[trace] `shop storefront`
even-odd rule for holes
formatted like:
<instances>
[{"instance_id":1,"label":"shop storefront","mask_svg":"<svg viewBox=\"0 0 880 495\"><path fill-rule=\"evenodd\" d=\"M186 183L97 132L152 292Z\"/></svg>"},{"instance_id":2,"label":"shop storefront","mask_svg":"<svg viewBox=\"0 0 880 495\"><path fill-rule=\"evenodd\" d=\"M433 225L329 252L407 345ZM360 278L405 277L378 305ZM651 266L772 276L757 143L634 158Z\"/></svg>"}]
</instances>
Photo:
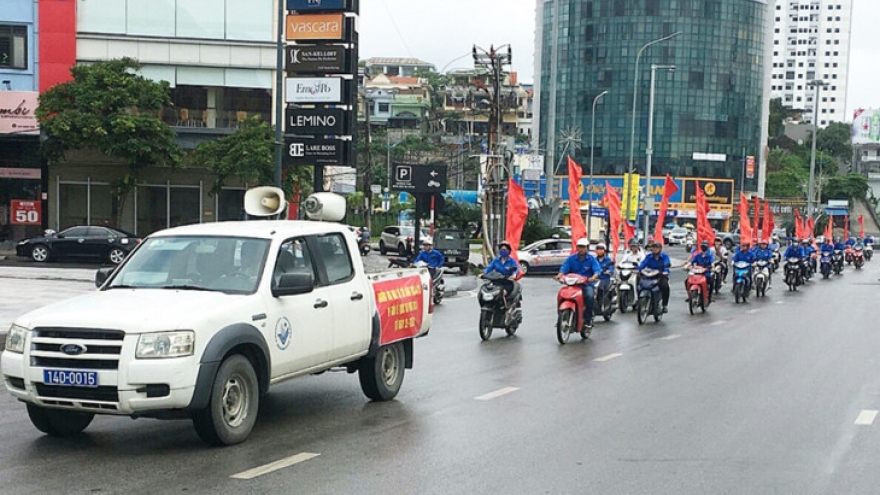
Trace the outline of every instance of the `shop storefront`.
<instances>
[{"instance_id":1,"label":"shop storefront","mask_svg":"<svg viewBox=\"0 0 880 495\"><path fill-rule=\"evenodd\" d=\"M15 241L38 234L43 230L45 219L44 190L42 181L44 165L39 155L39 132L34 112L37 106L37 93L29 91L0 91L0 241Z\"/></svg>"}]
</instances>

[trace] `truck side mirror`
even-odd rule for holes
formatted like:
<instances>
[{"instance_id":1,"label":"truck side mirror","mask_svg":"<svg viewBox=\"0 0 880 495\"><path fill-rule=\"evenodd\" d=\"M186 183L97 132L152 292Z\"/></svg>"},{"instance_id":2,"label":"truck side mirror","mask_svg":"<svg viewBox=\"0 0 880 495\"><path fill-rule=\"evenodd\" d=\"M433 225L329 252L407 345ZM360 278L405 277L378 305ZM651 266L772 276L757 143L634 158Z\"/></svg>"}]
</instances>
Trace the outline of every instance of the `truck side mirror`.
<instances>
[{"instance_id":1,"label":"truck side mirror","mask_svg":"<svg viewBox=\"0 0 880 495\"><path fill-rule=\"evenodd\" d=\"M281 275L281 276L276 286L272 290L273 297L278 297L292 295L304 294L312 292L314 288L314 282L312 274L308 273L290 273Z\"/></svg>"},{"instance_id":2,"label":"truck side mirror","mask_svg":"<svg viewBox=\"0 0 880 495\"><path fill-rule=\"evenodd\" d=\"M101 268L96 272L95 281L95 286L99 288L103 285L113 272L115 268Z\"/></svg>"}]
</instances>

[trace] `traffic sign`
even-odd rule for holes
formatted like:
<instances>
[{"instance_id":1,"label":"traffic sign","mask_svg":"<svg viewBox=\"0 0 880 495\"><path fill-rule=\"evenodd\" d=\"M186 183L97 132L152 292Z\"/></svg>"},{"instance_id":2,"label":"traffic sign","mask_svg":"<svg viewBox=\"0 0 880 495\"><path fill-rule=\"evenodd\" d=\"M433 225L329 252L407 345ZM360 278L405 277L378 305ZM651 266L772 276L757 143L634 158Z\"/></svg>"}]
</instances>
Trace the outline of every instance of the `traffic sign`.
<instances>
[{"instance_id":1,"label":"traffic sign","mask_svg":"<svg viewBox=\"0 0 880 495\"><path fill-rule=\"evenodd\" d=\"M10 224L15 225L41 225L41 201L31 200L11 200L10 211Z\"/></svg>"},{"instance_id":2,"label":"traffic sign","mask_svg":"<svg viewBox=\"0 0 880 495\"><path fill-rule=\"evenodd\" d=\"M406 164L398 163L393 165L393 174L391 188L394 191L403 191L413 193L445 193L447 186L447 165L432 165Z\"/></svg>"}]
</instances>

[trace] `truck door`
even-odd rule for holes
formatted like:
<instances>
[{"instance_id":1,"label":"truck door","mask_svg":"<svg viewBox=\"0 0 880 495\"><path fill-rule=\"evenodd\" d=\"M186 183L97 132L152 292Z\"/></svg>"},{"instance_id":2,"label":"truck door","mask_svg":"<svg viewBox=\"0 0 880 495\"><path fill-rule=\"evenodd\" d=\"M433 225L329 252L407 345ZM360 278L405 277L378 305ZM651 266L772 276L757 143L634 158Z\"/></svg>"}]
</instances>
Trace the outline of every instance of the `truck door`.
<instances>
[{"instance_id":1,"label":"truck door","mask_svg":"<svg viewBox=\"0 0 880 495\"><path fill-rule=\"evenodd\" d=\"M330 305L332 287L320 286L318 272L309 243L303 238L294 238L285 241L279 248L272 276L272 286L276 284L284 273L310 273L315 281L315 288L311 293L268 298L267 311L266 339L270 346L272 355L273 376L277 376L292 373L326 362L333 340L333 309Z\"/></svg>"},{"instance_id":2,"label":"truck door","mask_svg":"<svg viewBox=\"0 0 880 495\"><path fill-rule=\"evenodd\" d=\"M343 233L332 233L315 238L316 251L322 273L322 284L326 284L326 289L330 291L328 298L334 320L333 325L333 344L330 359L334 360L353 355L367 348L370 340L372 325L371 303L372 291L365 276L358 276L352 261L352 252Z\"/></svg>"}]
</instances>

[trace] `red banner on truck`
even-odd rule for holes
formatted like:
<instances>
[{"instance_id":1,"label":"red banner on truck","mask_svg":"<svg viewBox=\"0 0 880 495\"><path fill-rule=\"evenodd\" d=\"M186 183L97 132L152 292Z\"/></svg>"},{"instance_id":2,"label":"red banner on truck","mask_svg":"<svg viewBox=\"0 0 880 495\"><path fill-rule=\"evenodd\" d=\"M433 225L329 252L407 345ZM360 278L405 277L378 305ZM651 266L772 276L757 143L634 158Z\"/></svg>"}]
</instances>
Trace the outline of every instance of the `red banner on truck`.
<instances>
[{"instance_id":1,"label":"red banner on truck","mask_svg":"<svg viewBox=\"0 0 880 495\"><path fill-rule=\"evenodd\" d=\"M374 289L376 302L381 324L380 345L384 345L401 340L414 337L419 334L422 326L424 295L420 277L416 275L374 283Z\"/></svg>"}]
</instances>

